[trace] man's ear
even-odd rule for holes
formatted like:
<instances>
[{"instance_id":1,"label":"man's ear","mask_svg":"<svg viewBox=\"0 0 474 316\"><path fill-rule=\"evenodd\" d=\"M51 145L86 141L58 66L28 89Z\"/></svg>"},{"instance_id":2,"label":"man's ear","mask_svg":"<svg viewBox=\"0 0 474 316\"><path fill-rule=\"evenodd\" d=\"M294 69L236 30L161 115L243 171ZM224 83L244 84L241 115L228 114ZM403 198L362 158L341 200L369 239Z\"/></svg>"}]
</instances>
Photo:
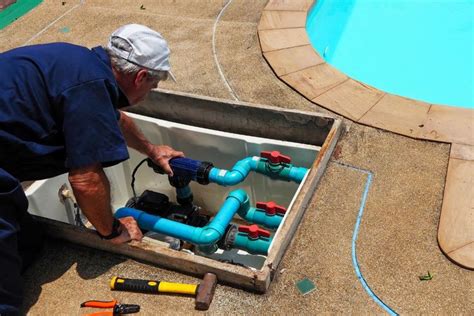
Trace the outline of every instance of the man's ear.
<instances>
[{"instance_id":1,"label":"man's ear","mask_svg":"<svg viewBox=\"0 0 474 316\"><path fill-rule=\"evenodd\" d=\"M135 85L140 85L145 82L148 78L148 74L147 70L143 69L142 69L138 71L135 77Z\"/></svg>"}]
</instances>

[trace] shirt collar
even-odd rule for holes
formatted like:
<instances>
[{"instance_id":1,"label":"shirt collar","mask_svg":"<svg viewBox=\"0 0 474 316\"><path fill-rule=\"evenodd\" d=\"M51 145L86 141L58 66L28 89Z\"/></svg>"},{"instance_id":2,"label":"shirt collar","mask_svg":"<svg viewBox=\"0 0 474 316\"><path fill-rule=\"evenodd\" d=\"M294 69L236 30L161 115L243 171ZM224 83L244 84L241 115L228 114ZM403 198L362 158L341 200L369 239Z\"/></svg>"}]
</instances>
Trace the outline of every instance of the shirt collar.
<instances>
[{"instance_id":1,"label":"shirt collar","mask_svg":"<svg viewBox=\"0 0 474 316\"><path fill-rule=\"evenodd\" d=\"M112 66L110 60L110 58L102 46L97 46L92 48L92 51L97 54L97 55L102 62L107 65L110 69L112 72ZM119 94L116 106L118 108L122 108L130 106L130 104L126 96L121 89L115 79L115 77L112 78L114 78L114 82L116 86L118 89Z\"/></svg>"}]
</instances>

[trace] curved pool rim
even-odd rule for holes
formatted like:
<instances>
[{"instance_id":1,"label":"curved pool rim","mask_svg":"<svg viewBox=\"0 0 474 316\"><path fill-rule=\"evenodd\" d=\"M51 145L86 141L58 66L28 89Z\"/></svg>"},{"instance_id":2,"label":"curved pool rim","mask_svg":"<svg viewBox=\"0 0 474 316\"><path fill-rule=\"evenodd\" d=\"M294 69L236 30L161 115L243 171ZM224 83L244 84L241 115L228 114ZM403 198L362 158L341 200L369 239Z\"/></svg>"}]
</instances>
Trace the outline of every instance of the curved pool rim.
<instances>
[{"instance_id":1,"label":"curved pool rim","mask_svg":"<svg viewBox=\"0 0 474 316\"><path fill-rule=\"evenodd\" d=\"M470 109L427 103L385 92L353 79L344 74L325 62L311 44L306 31L306 17L308 13L316 3L312 0L301 0L291 3L274 1L270 1L264 9L258 27L258 34L262 52L265 58L277 76L288 85L313 103L361 124L371 126L414 138L465 145L474 146L474 110Z\"/></svg>"},{"instance_id":2,"label":"curved pool rim","mask_svg":"<svg viewBox=\"0 0 474 316\"><path fill-rule=\"evenodd\" d=\"M445 187L462 188L469 180L469 167L474 161L474 110L420 102L384 92L352 79L325 63L311 45L305 29L307 13L313 5L314 0L295 0L290 3L270 0L262 12L257 31L262 53L267 62L279 79L313 103L358 123L418 139L451 143L447 176ZM474 270L474 260L470 257L471 248L457 238L455 232L463 222L471 219L468 207L462 206L461 210L449 203L445 203L446 199L459 199L455 191L444 193L437 238L440 249L450 260L463 267ZM462 211L462 220L452 221L458 212ZM458 166L463 163L466 167L457 171L450 166Z\"/></svg>"},{"instance_id":3,"label":"curved pool rim","mask_svg":"<svg viewBox=\"0 0 474 316\"><path fill-rule=\"evenodd\" d=\"M308 13L306 28L310 41L326 62L355 79L388 92L426 102L473 109L474 105L473 60L473 46L470 39L473 35L474 3L470 0L448 0L428 1L398 0L388 3L370 0L340 0L335 2L328 0L319 0Z\"/></svg>"}]
</instances>

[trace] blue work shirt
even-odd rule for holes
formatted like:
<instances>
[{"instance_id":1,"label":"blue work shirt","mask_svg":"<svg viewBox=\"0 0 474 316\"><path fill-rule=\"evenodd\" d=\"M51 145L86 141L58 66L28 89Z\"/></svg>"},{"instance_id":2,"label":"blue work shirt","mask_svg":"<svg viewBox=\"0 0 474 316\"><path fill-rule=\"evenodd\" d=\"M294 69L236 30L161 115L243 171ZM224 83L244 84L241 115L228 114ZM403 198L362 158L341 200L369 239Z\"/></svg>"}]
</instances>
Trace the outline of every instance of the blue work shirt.
<instances>
[{"instance_id":1,"label":"blue work shirt","mask_svg":"<svg viewBox=\"0 0 474 316\"><path fill-rule=\"evenodd\" d=\"M120 115L117 109L130 105L116 82L108 56L103 48L97 47L92 49L65 43L52 43L18 48L0 54L0 167L21 181L43 179L58 175L73 169L99 163L106 167L128 159L128 151L118 123Z\"/></svg>"}]
</instances>

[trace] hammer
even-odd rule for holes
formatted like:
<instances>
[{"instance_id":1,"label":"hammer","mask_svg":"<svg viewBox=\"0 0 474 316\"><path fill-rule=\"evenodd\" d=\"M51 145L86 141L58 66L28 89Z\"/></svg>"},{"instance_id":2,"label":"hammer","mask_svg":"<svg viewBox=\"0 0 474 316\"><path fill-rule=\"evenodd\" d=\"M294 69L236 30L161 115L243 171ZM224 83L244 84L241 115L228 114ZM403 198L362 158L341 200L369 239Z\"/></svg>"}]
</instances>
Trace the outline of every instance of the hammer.
<instances>
[{"instance_id":1,"label":"hammer","mask_svg":"<svg viewBox=\"0 0 474 316\"><path fill-rule=\"evenodd\" d=\"M211 273L205 273L203 280L200 284L189 284L175 283L153 280L130 279L119 277L113 277L110 283L111 290L126 291L155 294L162 293L185 294L195 296L195 309L200 310L207 310L209 307L212 301L217 283L217 278L215 274Z\"/></svg>"}]
</instances>

